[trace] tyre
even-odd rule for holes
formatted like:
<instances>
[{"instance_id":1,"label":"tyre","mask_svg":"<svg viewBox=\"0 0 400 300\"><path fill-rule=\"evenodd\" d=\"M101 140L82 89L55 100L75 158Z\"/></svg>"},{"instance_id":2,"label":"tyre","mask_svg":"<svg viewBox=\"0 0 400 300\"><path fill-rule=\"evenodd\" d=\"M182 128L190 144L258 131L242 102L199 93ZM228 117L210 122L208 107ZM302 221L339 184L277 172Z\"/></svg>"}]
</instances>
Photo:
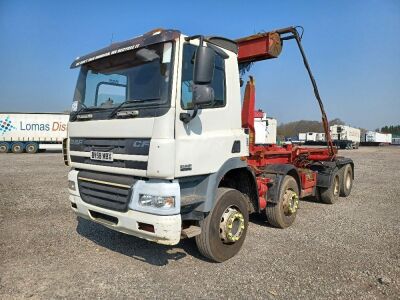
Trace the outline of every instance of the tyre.
<instances>
[{"instance_id":1,"label":"tyre","mask_svg":"<svg viewBox=\"0 0 400 300\"><path fill-rule=\"evenodd\" d=\"M200 222L201 233L195 237L196 243L199 250L202 255L216 262L223 262L233 257L240 251L246 236L249 218L248 209L245 197L238 190L227 188L218 188L216 193L215 206L205 219Z\"/></svg>"},{"instance_id":2,"label":"tyre","mask_svg":"<svg viewBox=\"0 0 400 300\"><path fill-rule=\"evenodd\" d=\"M16 154L23 153L24 149L24 147L22 143L16 142L18 143L13 143L11 147L11 151Z\"/></svg>"},{"instance_id":3,"label":"tyre","mask_svg":"<svg viewBox=\"0 0 400 300\"><path fill-rule=\"evenodd\" d=\"M332 179L329 188L321 188L323 187L318 188L317 192L319 193L319 197L320 201L326 204L334 204L338 199L340 191L340 183L341 183L340 179L340 175L338 171L335 171L332 175Z\"/></svg>"},{"instance_id":4,"label":"tyre","mask_svg":"<svg viewBox=\"0 0 400 300\"><path fill-rule=\"evenodd\" d=\"M340 191L339 195L342 197L346 197L350 195L353 183L353 170L351 165L350 164L346 164L345 166L341 168L339 172L340 172L341 182L340 187Z\"/></svg>"},{"instance_id":5,"label":"tyre","mask_svg":"<svg viewBox=\"0 0 400 300\"><path fill-rule=\"evenodd\" d=\"M31 142L32 143L27 143L26 147L25 148L26 152L32 154L34 154L38 152L38 148L39 148L37 143Z\"/></svg>"},{"instance_id":6,"label":"tyre","mask_svg":"<svg viewBox=\"0 0 400 300\"><path fill-rule=\"evenodd\" d=\"M280 189L279 194L278 203L267 203L266 210L266 214L269 224L276 227L281 228L286 228L290 226L294 221L296 217L299 203L299 190L298 185L296 181L292 176L286 175L283 179Z\"/></svg>"},{"instance_id":7,"label":"tyre","mask_svg":"<svg viewBox=\"0 0 400 300\"><path fill-rule=\"evenodd\" d=\"M5 153L9 152L10 148L10 147L9 143L5 142L0 142L0 153Z\"/></svg>"}]
</instances>

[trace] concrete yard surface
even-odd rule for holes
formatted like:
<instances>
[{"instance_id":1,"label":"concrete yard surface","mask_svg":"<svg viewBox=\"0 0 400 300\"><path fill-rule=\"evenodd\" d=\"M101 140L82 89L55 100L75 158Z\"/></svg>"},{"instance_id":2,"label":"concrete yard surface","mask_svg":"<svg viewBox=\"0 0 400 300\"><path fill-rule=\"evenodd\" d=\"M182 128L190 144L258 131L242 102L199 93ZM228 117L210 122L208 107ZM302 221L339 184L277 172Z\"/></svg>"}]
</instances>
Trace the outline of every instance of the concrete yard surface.
<instances>
[{"instance_id":1,"label":"concrete yard surface","mask_svg":"<svg viewBox=\"0 0 400 300\"><path fill-rule=\"evenodd\" d=\"M244 246L237 256L224 263L213 263L201 258L193 239L181 241L176 247L163 246L113 231L102 226L76 217L70 208L67 187L67 169L60 153L20 154L0 154L0 299L23 298L199 298L207 299L228 298L291 299L400 299L400 147L362 147L357 150L341 151L341 155L351 157L355 164L355 179L352 194L333 205L322 204L311 200L301 202L297 218L292 227L283 230L270 227L261 216L252 216Z\"/></svg>"}]
</instances>

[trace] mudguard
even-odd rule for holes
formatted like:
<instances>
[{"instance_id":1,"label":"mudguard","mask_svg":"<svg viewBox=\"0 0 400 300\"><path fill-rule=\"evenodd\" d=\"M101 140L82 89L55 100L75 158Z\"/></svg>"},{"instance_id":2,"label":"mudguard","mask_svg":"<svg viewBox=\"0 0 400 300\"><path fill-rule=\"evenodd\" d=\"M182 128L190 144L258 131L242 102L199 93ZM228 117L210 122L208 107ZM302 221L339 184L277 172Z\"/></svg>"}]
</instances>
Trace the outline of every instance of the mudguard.
<instances>
[{"instance_id":1,"label":"mudguard","mask_svg":"<svg viewBox=\"0 0 400 300\"><path fill-rule=\"evenodd\" d=\"M267 202L278 203L279 201L279 193L281 185L283 178L287 175L294 177L298 185L300 192L301 190L300 181L300 177L296 168L296 167L290 164L275 164L273 165L268 165L265 169L265 173L274 181L268 186L267 197Z\"/></svg>"},{"instance_id":2,"label":"mudguard","mask_svg":"<svg viewBox=\"0 0 400 300\"><path fill-rule=\"evenodd\" d=\"M188 218L197 218L196 213L208 212L211 211L214 205L216 191L219 183L225 174L234 169L247 168L247 163L239 158L231 158L226 161L216 173L204 175L181 178L178 178L181 190L181 214L189 213Z\"/></svg>"},{"instance_id":3,"label":"mudguard","mask_svg":"<svg viewBox=\"0 0 400 300\"><path fill-rule=\"evenodd\" d=\"M310 168L311 170L316 171L318 172L317 177L317 187L329 188L331 186L331 182L333 177L332 175L334 174L340 169L347 164L351 164L353 171L353 180L354 178L354 164L352 160L353 159L342 157L335 157L337 158L333 161L323 162L314 163Z\"/></svg>"}]
</instances>

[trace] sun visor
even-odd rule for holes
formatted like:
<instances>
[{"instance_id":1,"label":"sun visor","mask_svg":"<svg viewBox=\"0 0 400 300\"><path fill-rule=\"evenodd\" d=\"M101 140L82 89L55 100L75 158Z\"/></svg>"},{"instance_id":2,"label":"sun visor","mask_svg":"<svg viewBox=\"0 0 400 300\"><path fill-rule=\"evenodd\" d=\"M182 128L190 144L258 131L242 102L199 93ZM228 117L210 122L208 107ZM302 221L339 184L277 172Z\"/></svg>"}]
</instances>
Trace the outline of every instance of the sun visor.
<instances>
[{"instance_id":1,"label":"sun visor","mask_svg":"<svg viewBox=\"0 0 400 300\"><path fill-rule=\"evenodd\" d=\"M93 61L110 56L128 51L134 50L143 47L150 45L173 40L179 37L180 31L175 30L171 30L155 29L145 34L123 42L114 43L109 46L99 50L78 58L71 64L70 68L75 68Z\"/></svg>"}]
</instances>

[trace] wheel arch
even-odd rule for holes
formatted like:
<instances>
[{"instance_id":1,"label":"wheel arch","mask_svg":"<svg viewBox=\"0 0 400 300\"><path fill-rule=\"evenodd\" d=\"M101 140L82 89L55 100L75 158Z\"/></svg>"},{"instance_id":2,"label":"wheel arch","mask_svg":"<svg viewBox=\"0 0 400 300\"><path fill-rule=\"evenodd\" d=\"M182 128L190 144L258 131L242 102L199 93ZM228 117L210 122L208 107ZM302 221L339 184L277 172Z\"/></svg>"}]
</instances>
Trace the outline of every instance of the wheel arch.
<instances>
[{"instance_id":1,"label":"wheel arch","mask_svg":"<svg viewBox=\"0 0 400 300\"><path fill-rule=\"evenodd\" d=\"M256 178L254 172L248 167L238 168L232 169L225 173L219 182L217 188L223 187L232 188L237 190L241 192L246 198L248 204L248 208L250 213L254 212L259 211L259 199Z\"/></svg>"},{"instance_id":2,"label":"wheel arch","mask_svg":"<svg viewBox=\"0 0 400 300\"><path fill-rule=\"evenodd\" d=\"M249 169L246 161L242 161L238 156L227 160L220 168L217 172L210 174L195 176L179 178L179 182L181 189L181 213L183 219L202 219L204 215L203 214L211 211L215 205L215 197L218 187L233 187L226 184L227 178L231 178L238 175L248 179L250 183L254 182L256 188L255 178ZM244 188L241 184L240 188L243 190ZM252 177L254 181L250 181Z\"/></svg>"}]
</instances>

